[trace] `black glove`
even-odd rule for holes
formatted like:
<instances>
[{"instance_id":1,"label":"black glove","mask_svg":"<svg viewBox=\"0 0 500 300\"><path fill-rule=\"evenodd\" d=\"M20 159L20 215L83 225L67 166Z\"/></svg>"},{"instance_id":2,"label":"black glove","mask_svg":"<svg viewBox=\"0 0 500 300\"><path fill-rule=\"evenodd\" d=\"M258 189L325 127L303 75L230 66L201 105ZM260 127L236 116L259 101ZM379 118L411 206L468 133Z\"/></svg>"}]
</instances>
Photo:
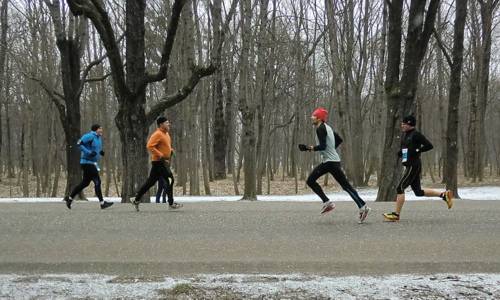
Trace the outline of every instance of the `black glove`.
<instances>
[{"instance_id":1,"label":"black glove","mask_svg":"<svg viewBox=\"0 0 500 300\"><path fill-rule=\"evenodd\" d=\"M99 153L102 157L103 156L105 155L105 152L101 150Z\"/></svg>"},{"instance_id":2,"label":"black glove","mask_svg":"<svg viewBox=\"0 0 500 300\"><path fill-rule=\"evenodd\" d=\"M89 155L90 157L94 157L98 154L97 153L96 151L92 151Z\"/></svg>"},{"instance_id":3,"label":"black glove","mask_svg":"<svg viewBox=\"0 0 500 300\"><path fill-rule=\"evenodd\" d=\"M303 144L299 144L298 147L300 151L308 151L308 149L307 145Z\"/></svg>"}]
</instances>

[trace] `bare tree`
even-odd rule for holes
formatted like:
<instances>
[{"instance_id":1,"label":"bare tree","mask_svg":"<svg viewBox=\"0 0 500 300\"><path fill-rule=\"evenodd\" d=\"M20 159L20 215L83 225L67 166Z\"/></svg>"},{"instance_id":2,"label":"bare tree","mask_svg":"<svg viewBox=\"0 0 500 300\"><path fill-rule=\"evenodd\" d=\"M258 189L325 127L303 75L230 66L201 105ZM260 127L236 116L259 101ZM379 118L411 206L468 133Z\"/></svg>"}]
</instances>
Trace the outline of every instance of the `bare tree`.
<instances>
[{"instance_id":1,"label":"bare tree","mask_svg":"<svg viewBox=\"0 0 500 300\"><path fill-rule=\"evenodd\" d=\"M58 92L57 87L42 80L35 78L46 92L57 109L59 113L59 117L64 131L66 142L66 149L67 175L66 194L72 186L76 186L80 180L81 173L79 163L80 157L80 153L77 142L81 135L81 129L80 98L89 73L93 67L101 62L105 58L103 57L91 63L84 69L81 68L82 62L81 62L87 40L87 22L85 18L81 17L69 17L68 23L66 23L66 16L64 16L64 7L59 0L44 0L49 10L54 27L54 32L56 39L56 44L59 51L61 60L60 64L63 93Z\"/></svg>"},{"instance_id":2,"label":"bare tree","mask_svg":"<svg viewBox=\"0 0 500 300\"><path fill-rule=\"evenodd\" d=\"M427 49L429 39L433 31L435 19L439 5L440 0L430 0L427 7L427 1L412 0L410 4L408 26L405 45L404 64L400 75L403 6L403 0L395 0L388 2L389 14L388 55L385 87L387 103L387 115L385 129L385 138L381 175L377 197L377 201L390 201L394 200L396 182L399 178L399 169L398 158L396 154L400 145L399 131L399 122L402 117L414 111L415 97L421 64Z\"/></svg>"},{"instance_id":3,"label":"bare tree","mask_svg":"<svg viewBox=\"0 0 500 300\"><path fill-rule=\"evenodd\" d=\"M8 21L8 0L2 0L0 8L0 62L0 95L4 95L3 90L5 87L5 73L6 65L7 43ZM3 97L0 97L0 177L3 172L3 161L1 158L1 152L3 141L1 110L4 102Z\"/></svg>"},{"instance_id":4,"label":"bare tree","mask_svg":"<svg viewBox=\"0 0 500 300\"><path fill-rule=\"evenodd\" d=\"M243 171L244 169L244 190L243 199L248 200L256 200L256 140L255 123L256 105L251 95L250 61L251 49L251 42L252 32L251 30L252 8L250 0L240 0L241 22L241 41L242 45L240 57L240 70L239 93L239 109L242 115L242 155L244 162Z\"/></svg>"},{"instance_id":5,"label":"bare tree","mask_svg":"<svg viewBox=\"0 0 500 300\"><path fill-rule=\"evenodd\" d=\"M458 144L459 105L461 92L461 78L463 57L464 45L464 31L467 15L467 0L456 0L456 7L454 29L454 35L453 44L452 55L451 59L443 46L442 48L450 64L450 77L448 107L448 113L446 131L446 158L444 164L444 168L443 177L446 184L446 188L453 191L455 197L459 198L457 186Z\"/></svg>"},{"instance_id":6,"label":"bare tree","mask_svg":"<svg viewBox=\"0 0 500 300\"><path fill-rule=\"evenodd\" d=\"M214 179L217 180L226 178L227 131L227 124L225 123L226 119L224 115L223 77L223 69L219 68L215 73L213 79L214 84L213 89L213 96L215 105L214 126L214 140L213 144L214 162ZM221 0L215 0L211 7L213 27L214 29L214 43L218 44L221 37L222 23L222 11Z\"/></svg>"},{"instance_id":7,"label":"bare tree","mask_svg":"<svg viewBox=\"0 0 500 300\"><path fill-rule=\"evenodd\" d=\"M485 135L485 120L490 72L490 67L492 40L492 33L494 13L498 7L499 0L478 0L480 10L481 24L479 24L475 17L476 11L476 3L471 3L473 35L473 46L475 66L473 93L471 99L468 134L470 142L467 153L467 167L469 177L474 181L483 179L485 155L487 147L484 147Z\"/></svg>"},{"instance_id":8,"label":"bare tree","mask_svg":"<svg viewBox=\"0 0 500 300\"><path fill-rule=\"evenodd\" d=\"M91 20L99 34L108 55L112 73L114 91L118 101L118 111L115 121L119 131L122 144L122 155L124 170L122 185L122 201L127 203L147 173L147 154L144 147L149 127L162 112L185 99L193 90L201 79L214 73L218 65L217 57L213 57L211 63L205 67L193 64L189 66L191 73L183 86L174 93L166 96L146 113L145 107L146 101L146 88L149 84L165 80L168 81L170 59L182 10L187 0L175 0L172 7L158 70L152 73L147 71L145 67L145 29L144 20L146 5L146 0L127 0L125 4L125 21L126 25L125 34L126 46L125 65L119 49L115 33L104 5L101 1L81 0L68 0L69 6L74 15L85 15Z\"/></svg>"}]
</instances>

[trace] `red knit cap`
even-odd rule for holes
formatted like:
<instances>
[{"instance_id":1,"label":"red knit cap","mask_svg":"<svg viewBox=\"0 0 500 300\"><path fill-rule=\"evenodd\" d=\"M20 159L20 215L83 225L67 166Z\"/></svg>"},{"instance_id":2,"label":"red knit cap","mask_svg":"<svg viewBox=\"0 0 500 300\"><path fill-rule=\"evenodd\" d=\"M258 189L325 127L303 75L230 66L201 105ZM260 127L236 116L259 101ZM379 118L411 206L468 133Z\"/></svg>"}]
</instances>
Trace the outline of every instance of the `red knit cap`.
<instances>
[{"instance_id":1,"label":"red knit cap","mask_svg":"<svg viewBox=\"0 0 500 300\"><path fill-rule=\"evenodd\" d=\"M326 122L326 120L328 116L328 111L325 109L321 107L319 107L313 111L312 116L314 116L321 120L321 121Z\"/></svg>"}]
</instances>

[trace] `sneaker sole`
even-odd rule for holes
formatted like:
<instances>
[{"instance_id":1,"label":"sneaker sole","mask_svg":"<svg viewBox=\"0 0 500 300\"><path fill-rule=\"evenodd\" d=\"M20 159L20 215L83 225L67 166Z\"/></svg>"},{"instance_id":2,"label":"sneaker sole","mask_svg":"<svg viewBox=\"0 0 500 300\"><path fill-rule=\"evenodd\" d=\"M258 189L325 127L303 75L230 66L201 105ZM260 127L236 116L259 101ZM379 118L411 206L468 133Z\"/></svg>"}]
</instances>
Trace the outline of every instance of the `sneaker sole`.
<instances>
[{"instance_id":1,"label":"sneaker sole","mask_svg":"<svg viewBox=\"0 0 500 300\"><path fill-rule=\"evenodd\" d=\"M108 208L112 206L113 206L113 202L111 205L105 207L101 207L101 210L107 209Z\"/></svg>"},{"instance_id":2,"label":"sneaker sole","mask_svg":"<svg viewBox=\"0 0 500 300\"><path fill-rule=\"evenodd\" d=\"M391 223L398 222L400 221L398 220L393 220L385 218L384 217L384 222L388 222L390 223L393 222Z\"/></svg>"},{"instance_id":3,"label":"sneaker sole","mask_svg":"<svg viewBox=\"0 0 500 300\"><path fill-rule=\"evenodd\" d=\"M71 210L71 207L72 201L71 201L64 199L62 200L65 201L66 207Z\"/></svg>"},{"instance_id":4,"label":"sneaker sole","mask_svg":"<svg viewBox=\"0 0 500 300\"><path fill-rule=\"evenodd\" d=\"M335 209L335 206L331 206L327 208L320 212L322 213L319 214L324 215L329 212Z\"/></svg>"},{"instance_id":5,"label":"sneaker sole","mask_svg":"<svg viewBox=\"0 0 500 300\"><path fill-rule=\"evenodd\" d=\"M182 204L178 204L178 206L176 207L171 207L170 205L168 209L171 210L176 210L181 208L184 206Z\"/></svg>"},{"instance_id":6,"label":"sneaker sole","mask_svg":"<svg viewBox=\"0 0 500 300\"><path fill-rule=\"evenodd\" d=\"M399 219L392 219L388 218L384 215L383 214L384 220L384 222L399 222Z\"/></svg>"},{"instance_id":7,"label":"sneaker sole","mask_svg":"<svg viewBox=\"0 0 500 300\"><path fill-rule=\"evenodd\" d=\"M450 190L446 197L447 199L446 204L447 202L448 209L451 209L453 206L453 194Z\"/></svg>"},{"instance_id":8,"label":"sneaker sole","mask_svg":"<svg viewBox=\"0 0 500 300\"><path fill-rule=\"evenodd\" d=\"M372 208L367 208L363 213L358 223L361 224L364 222L369 213L371 209Z\"/></svg>"}]
</instances>

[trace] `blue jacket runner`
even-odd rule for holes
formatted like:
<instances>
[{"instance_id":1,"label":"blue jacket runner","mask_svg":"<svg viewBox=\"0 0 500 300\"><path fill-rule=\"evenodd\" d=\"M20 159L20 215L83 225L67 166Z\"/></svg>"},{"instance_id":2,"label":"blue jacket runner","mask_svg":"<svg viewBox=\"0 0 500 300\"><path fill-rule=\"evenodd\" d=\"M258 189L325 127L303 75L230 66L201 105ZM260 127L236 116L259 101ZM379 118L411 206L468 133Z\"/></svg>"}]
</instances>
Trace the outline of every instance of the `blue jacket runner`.
<instances>
[{"instance_id":1,"label":"blue jacket runner","mask_svg":"<svg viewBox=\"0 0 500 300\"><path fill-rule=\"evenodd\" d=\"M90 131L82 136L78 143L80 148L81 154L80 164L95 164L97 167L97 163L101 157L100 153L102 150L102 140L100 136L94 131Z\"/></svg>"}]
</instances>

